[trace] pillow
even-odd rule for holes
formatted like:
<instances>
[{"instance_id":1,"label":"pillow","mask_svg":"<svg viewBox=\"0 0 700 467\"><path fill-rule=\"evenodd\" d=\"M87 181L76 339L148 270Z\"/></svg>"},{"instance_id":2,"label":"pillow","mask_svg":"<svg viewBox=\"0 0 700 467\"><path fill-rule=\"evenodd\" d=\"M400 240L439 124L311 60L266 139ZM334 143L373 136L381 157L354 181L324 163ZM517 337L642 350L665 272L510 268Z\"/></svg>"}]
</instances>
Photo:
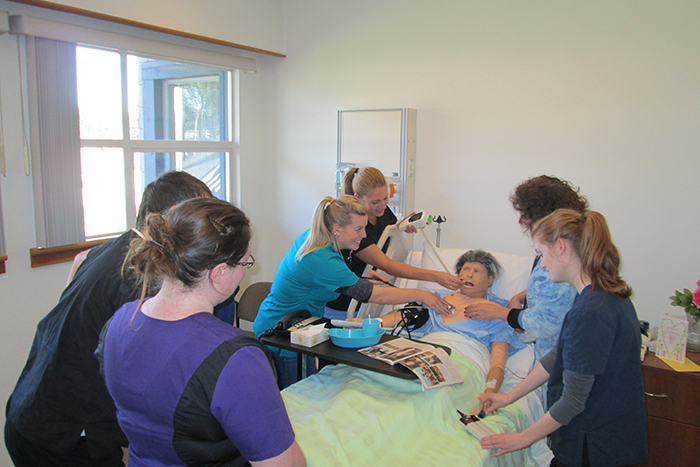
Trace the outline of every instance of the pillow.
<instances>
[{"instance_id":1,"label":"pillow","mask_svg":"<svg viewBox=\"0 0 700 467\"><path fill-rule=\"evenodd\" d=\"M502 267L501 276L495 280L491 288L491 292L501 298L509 300L515 295L526 290L535 256L521 256L485 250L490 252L498 261ZM435 248L437 252L451 274L454 274L454 268L458 258L470 249L446 248ZM440 260L429 244L425 243L421 259L421 268L426 269L443 271L445 270ZM430 291L439 295L444 296L452 291L435 282L420 281L419 288Z\"/></svg>"}]
</instances>

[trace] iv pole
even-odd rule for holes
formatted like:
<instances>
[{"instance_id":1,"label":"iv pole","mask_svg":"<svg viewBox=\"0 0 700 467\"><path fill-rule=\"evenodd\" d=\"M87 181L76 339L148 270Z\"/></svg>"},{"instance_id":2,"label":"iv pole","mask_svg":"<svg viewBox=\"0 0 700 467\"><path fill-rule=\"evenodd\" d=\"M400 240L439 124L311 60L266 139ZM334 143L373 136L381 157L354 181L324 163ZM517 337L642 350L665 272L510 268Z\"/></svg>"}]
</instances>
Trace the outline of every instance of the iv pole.
<instances>
[{"instance_id":1,"label":"iv pole","mask_svg":"<svg viewBox=\"0 0 700 467\"><path fill-rule=\"evenodd\" d=\"M445 270L448 274L452 274L449 269L446 265L444 261L439 254L435 246L432 242L427 236L424 231L424 227L423 227L419 229L423 235L426 241L434 253L436 257L437 257Z\"/></svg>"}]
</instances>

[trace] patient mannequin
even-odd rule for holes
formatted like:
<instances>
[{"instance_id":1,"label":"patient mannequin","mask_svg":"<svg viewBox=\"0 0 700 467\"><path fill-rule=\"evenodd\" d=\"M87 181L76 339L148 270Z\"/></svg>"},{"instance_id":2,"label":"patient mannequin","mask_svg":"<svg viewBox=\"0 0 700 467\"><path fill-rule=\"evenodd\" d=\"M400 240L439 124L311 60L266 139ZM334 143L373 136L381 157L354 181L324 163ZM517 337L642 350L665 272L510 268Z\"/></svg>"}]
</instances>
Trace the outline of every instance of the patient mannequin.
<instances>
[{"instance_id":1,"label":"patient mannequin","mask_svg":"<svg viewBox=\"0 0 700 467\"><path fill-rule=\"evenodd\" d=\"M498 392L503 382L506 362L509 355L524 348L524 344L517 336L511 327L504 322L474 319L470 319L462 312L466 306L474 303L491 301L507 306L507 301L492 294L489 289L500 273L502 268L496 259L489 253L482 250L470 250L458 258L455 267L455 272L464 282L458 291L447 295L444 299L454 307L454 313L448 316L442 316L429 309L429 321L412 333L417 331L423 334L441 331L455 332L477 340L490 349L490 367L487 378L487 386L485 392ZM381 317L385 327L391 328L399 324L403 316L397 311Z\"/></svg>"}]
</instances>

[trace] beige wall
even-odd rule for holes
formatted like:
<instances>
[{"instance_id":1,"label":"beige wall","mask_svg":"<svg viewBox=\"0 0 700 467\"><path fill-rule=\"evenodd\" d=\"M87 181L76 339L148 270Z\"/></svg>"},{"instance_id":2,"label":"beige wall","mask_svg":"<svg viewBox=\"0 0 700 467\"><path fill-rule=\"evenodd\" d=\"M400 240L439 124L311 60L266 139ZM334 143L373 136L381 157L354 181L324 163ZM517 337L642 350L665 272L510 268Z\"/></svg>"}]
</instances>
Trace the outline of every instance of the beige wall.
<instances>
[{"instance_id":1,"label":"beige wall","mask_svg":"<svg viewBox=\"0 0 700 467\"><path fill-rule=\"evenodd\" d=\"M3 33L0 37L0 93L6 150L7 177L0 176L0 187L2 194L6 244L8 256L7 273L0 275L0 315L4 323L0 328L0 403L3 408L25 363L37 324L52 308L58 300L70 266L65 264L32 269L29 263L29 248L36 246L34 224L31 177L25 176L22 152L18 54L16 37ZM225 14L209 15L220 22L217 27L222 39L261 49L283 52L282 3L276 0L252 1L213 1L197 3L198 12L224 10ZM42 10L4 0L0 0L0 11L7 11L11 14L25 14L94 27L95 21L62 13ZM182 21L196 21L198 16L181 6L185 2L169 2L169 16ZM0 451L0 467L10 467L11 463L3 442ZM123 32L130 28L99 23L103 27ZM214 23L211 30L190 32L213 36ZM175 39L179 44L192 45L189 40ZM260 54L241 52L242 56L255 57ZM162 23L163 27L177 27L177 23ZM250 89L266 77L251 81ZM162 9L164 4L151 2L154 8ZM236 30L236 35L225 35L227 29ZM140 2L139 7L148 8L148 2ZM257 97L249 101L249 105L256 105ZM160 40L159 35L144 34ZM4 426L4 409L1 420ZM264 56L274 60L283 59ZM254 90L255 94L264 90ZM262 60L263 69L267 66Z\"/></svg>"},{"instance_id":2,"label":"beige wall","mask_svg":"<svg viewBox=\"0 0 700 467\"><path fill-rule=\"evenodd\" d=\"M283 0L174 0L166 3L134 0L58 0L54 3L101 14L207 37L277 53L284 53L283 23Z\"/></svg>"},{"instance_id":3,"label":"beige wall","mask_svg":"<svg viewBox=\"0 0 700 467\"><path fill-rule=\"evenodd\" d=\"M700 210L696 202L700 197L700 112L700 34L700 4L691 0L664 4L652 1L562 3L545 1L526 2L320 1L285 1L286 59L276 62L271 76L274 124L269 135L274 156L264 178L272 185L273 202L263 201L264 191L257 188L244 197L247 211L267 229L257 243L280 256L294 237L306 228L315 203L333 190L337 109L413 107L417 109L416 208L448 216L442 230L442 246L485 248L523 254L532 252L530 243L519 231L516 215L506 198L516 184L532 175L554 174L572 181L590 198L592 208L605 214L624 260L624 274L636 291L634 301L640 317L655 323L661 310L670 309L667 298L676 288L693 287L700 276Z\"/></svg>"},{"instance_id":4,"label":"beige wall","mask_svg":"<svg viewBox=\"0 0 700 467\"><path fill-rule=\"evenodd\" d=\"M272 280L279 260L297 235L307 228L313 208L322 197L333 193L338 109L409 107L418 109L415 207L449 217L442 234L442 246L483 248L529 255L532 247L519 230L507 196L520 180L546 172L574 181L590 199L592 208L605 213L623 258L625 275L637 292L634 299L640 317L655 323L675 288L692 287L700 274L699 234L700 110L700 3L690 0L663 3L647 0L567 3L543 1L524 2L388 0L287 0L282 3L283 27L250 13L250 21L274 43L283 28L285 59L257 55L258 73L241 76L241 203L255 228L254 253L258 261L245 280ZM36 324L57 300L69 267L65 265L29 269L28 249L34 245L31 180L23 175L19 126L19 101L15 38L5 35L0 37L0 84L8 159L8 177L0 177L9 257L7 274L0 275L1 355L0 401L5 402L24 363ZM225 9L226 2L200 1L201 12ZM191 13L170 7L170 13L183 22ZM0 0L0 10L18 11L22 6ZM11 465L0 450L0 467Z\"/></svg>"}]
</instances>

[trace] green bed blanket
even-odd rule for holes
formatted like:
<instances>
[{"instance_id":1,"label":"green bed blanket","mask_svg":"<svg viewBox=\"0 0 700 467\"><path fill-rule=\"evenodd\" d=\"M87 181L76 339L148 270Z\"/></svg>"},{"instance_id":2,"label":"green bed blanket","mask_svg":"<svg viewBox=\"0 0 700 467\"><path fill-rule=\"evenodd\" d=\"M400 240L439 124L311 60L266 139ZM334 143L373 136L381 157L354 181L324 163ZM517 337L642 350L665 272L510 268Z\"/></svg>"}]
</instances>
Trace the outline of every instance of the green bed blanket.
<instances>
[{"instance_id":1,"label":"green bed blanket","mask_svg":"<svg viewBox=\"0 0 700 467\"><path fill-rule=\"evenodd\" d=\"M405 380L344 365L327 366L318 373L284 390L282 394L299 443L310 466L528 466L525 450L494 458L490 457L491 452L481 449L479 441L467 432L459 420L457 409L469 413L478 406L477 396L483 392L485 385L484 377L474 364L459 352L453 352L451 356L464 380L463 384L425 391L418 380ZM498 433L520 431L530 424L527 414L517 406L511 405L482 421Z\"/></svg>"}]
</instances>

